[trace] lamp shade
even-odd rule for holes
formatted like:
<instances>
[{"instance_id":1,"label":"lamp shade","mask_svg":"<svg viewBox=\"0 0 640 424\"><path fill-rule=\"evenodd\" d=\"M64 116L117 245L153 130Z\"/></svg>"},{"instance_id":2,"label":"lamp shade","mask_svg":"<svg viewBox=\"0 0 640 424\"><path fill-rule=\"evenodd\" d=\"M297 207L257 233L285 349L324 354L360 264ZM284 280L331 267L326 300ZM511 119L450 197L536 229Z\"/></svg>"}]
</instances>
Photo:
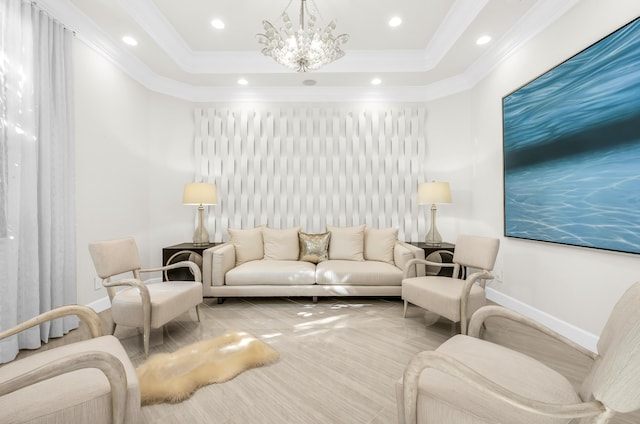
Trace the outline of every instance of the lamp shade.
<instances>
[{"instance_id":1,"label":"lamp shade","mask_svg":"<svg viewBox=\"0 0 640 424\"><path fill-rule=\"evenodd\" d=\"M450 187L448 182L427 182L423 183L420 183L418 187L418 205L431 204L438 204L451 203L451 196Z\"/></svg>"},{"instance_id":2,"label":"lamp shade","mask_svg":"<svg viewBox=\"0 0 640 424\"><path fill-rule=\"evenodd\" d=\"M217 201L217 194L216 185L209 183L188 183L184 185L183 200L183 204L188 205L214 205Z\"/></svg>"}]
</instances>

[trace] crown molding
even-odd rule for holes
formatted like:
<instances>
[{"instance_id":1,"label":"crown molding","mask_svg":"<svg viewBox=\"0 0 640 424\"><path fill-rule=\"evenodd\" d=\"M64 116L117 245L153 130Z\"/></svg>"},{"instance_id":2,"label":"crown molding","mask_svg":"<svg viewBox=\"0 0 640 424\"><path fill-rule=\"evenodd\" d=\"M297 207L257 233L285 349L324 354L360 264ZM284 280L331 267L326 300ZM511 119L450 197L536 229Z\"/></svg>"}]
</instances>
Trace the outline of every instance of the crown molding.
<instances>
[{"instance_id":1,"label":"crown molding","mask_svg":"<svg viewBox=\"0 0 640 424\"><path fill-rule=\"evenodd\" d=\"M39 0L40 7L76 33L77 38L91 47L149 90L194 102L245 102L268 101L288 102L403 101L429 101L471 89L499 64L533 37L543 30L576 4L579 0L539 0L506 36L496 41L492 47L463 73L425 86L363 87L228 87L198 86L171 79L157 74L138 58L105 33L87 16L68 0ZM426 50L376 51L349 51L345 57L324 67L322 72L421 72L438 62L453 42L447 45L447 37L459 37L461 29L453 30L452 26L463 25L477 15L486 4L485 0L456 0L445 20L448 24L442 26ZM150 31L161 31L159 44L170 46L174 53L179 50L182 63L189 63L193 73L254 73L258 70L263 73L292 72L268 60L258 52L191 52L174 30L164 27L168 24L163 16L152 13L148 16ZM150 0L129 1L119 0L135 10L134 14L148 12L149 4L159 13ZM214 61L216 68L207 71Z\"/></svg>"},{"instance_id":2,"label":"crown molding","mask_svg":"<svg viewBox=\"0 0 640 424\"><path fill-rule=\"evenodd\" d=\"M500 63L504 61L526 43L545 29L561 16L577 4L579 0L565 0L559 1L548 0L544 1L540 1L526 14L499 40L491 46L484 55L483 55L470 66L466 72L474 85L483 79Z\"/></svg>"},{"instance_id":3,"label":"crown molding","mask_svg":"<svg viewBox=\"0 0 640 424\"><path fill-rule=\"evenodd\" d=\"M451 48L462 34L468 27L487 4L489 0L456 0L443 20L424 52L425 64L426 68L431 69L437 65Z\"/></svg>"},{"instance_id":4,"label":"crown molding","mask_svg":"<svg viewBox=\"0 0 640 424\"><path fill-rule=\"evenodd\" d=\"M472 87L465 75L459 75L427 86L362 87L235 87L200 87L186 86L181 92L183 99L198 103L221 102L277 102L281 103L294 102L298 103L321 102L329 102L333 103L346 102L380 103L389 102L426 102L468 90Z\"/></svg>"},{"instance_id":5,"label":"crown molding","mask_svg":"<svg viewBox=\"0 0 640 424\"><path fill-rule=\"evenodd\" d=\"M119 0L120 5L151 37L183 71L194 74L211 73L227 73L238 74L255 73L257 68L262 73L286 73L291 71L265 58L258 50L250 52L199 52L193 51L167 20L152 0ZM434 68L459 37L487 4L489 0L456 0L453 4L431 42L425 50L383 51L367 51L348 50L348 54L333 66L325 66L322 72L368 72L374 70L378 72L425 72Z\"/></svg>"}]
</instances>

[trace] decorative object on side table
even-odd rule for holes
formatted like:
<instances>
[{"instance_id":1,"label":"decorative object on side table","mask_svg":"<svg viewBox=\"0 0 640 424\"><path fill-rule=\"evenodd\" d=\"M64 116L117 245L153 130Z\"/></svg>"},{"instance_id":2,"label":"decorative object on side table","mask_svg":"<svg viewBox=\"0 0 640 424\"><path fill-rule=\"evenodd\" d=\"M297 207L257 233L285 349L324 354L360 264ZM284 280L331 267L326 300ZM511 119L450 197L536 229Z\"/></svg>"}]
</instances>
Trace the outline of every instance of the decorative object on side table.
<instances>
[{"instance_id":1,"label":"decorative object on side table","mask_svg":"<svg viewBox=\"0 0 640 424\"><path fill-rule=\"evenodd\" d=\"M211 247L217 246L222 243L210 243L200 246L196 246L194 243L186 242L162 248L162 261L163 265L168 265L182 261L190 261L196 263L200 268L202 272L203 251ZM164 271L163 278L164 281L182 281L193 277L188 269L182 268L177 269Z\"/></svg>"},{"instance_id":2,"label":"decorative object on side table","mask_svg":"<svg viewBox=\"0 0 640 424\"><path fill-rule=\"evenodd\" d=\"M209 245L209 234L206 228L203 217L204 211L203 205L215 205L217 201L217 193L215 184L205 183L189 183L184 185L183 204L188 205L198 205L198 225L193 236L193 244L198 247Z\"/></svg>"},{"instance_id":3,"label":"decorative object on side table","mask_svg":"<svg viewBox=\"0 0 640 424\"><path fill-rule=\"evenodd\" d=\"M441 242L439 246L436 246L422 242L407 242L410 244L424 250L425 255L425 259L434 262L451 263L454 251L455 251L455 244L445 242ZM440 267L433 267L429 266L427 270L429 276L430 275L444 276L451 277L452 275L452 268ZM442 251L451 252L447 254ZM464 273L464 269L460 272Z\"/></svg>"},{"instance_id":4,"label":"decorative object on side table","mask_svg":"<svg viewBox=\"0 0 640 424\"><path fill-rule=\"evenodd\" d=\"M432 246L441 246L442 242L442 238L436 227L436 204L444 204L451 203L451 194L449 184L448 182L427 182L425 183L420 183L418 187L418 204L421 205L431 204L431 215L430 228L425 238L425 243Z\"/></svg>"}]
</instances>

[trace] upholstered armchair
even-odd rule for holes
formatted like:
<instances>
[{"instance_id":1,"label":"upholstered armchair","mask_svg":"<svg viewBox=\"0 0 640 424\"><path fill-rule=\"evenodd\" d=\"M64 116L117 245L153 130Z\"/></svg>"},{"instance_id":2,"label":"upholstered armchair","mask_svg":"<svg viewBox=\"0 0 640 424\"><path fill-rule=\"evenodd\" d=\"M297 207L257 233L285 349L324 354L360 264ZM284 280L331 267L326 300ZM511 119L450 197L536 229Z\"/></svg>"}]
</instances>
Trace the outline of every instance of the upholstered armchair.
<instances>
[{"instance_id":1,"label":"upholstered armchair","mask_svg":"<svg viewBox=\"0 0 640 424\"><path fill-rule=\"evenodd\" d=\"M431 262L425 259L412 259L406 263L402 283L402 298L404 302L404 314L405 318L409 302L451 320L454 324L460 321L462 334L466 334L468 318L479 308L486 304L485 287L486 281L493 278L491 272L494 266L499 246L499 239L466 235L460 235L457 239L452 263ZM441 267L452 267L452 277L428 275L408 278L412 268L420 264ZM478 270L467 275L466 271L469 267Z\"/></svg>"},{"instance_id":2,"label":"upholstered armchair","mask_svg":"<svg viewBox=\"0 0 640 424\"><path fill-rule=\"evenodd\" d=\"M90 307L71 305L51 310L0 334L1 340L47 321L71 314L77 315L88 327L91 338L89 339L38 352L4 365L0 369L0 423L63 423L76 424L93 423L137 423L140 411L140 392L135 370L119 340L112 336L103 336L100 318Z\"/></svg>"},{"instance_id":3,"label":"upholstered armchair","mask_svg":"<svg viewBox=\"0 0 640 424\"><path fill-rule=\"evenodd\" d=\"M194 262L184 261L156 268L142 269L136 244L133 238L95 242L88 246L96 271L108 293L111 304L111 312L113 323L112 334L115 330L116 325L143 328L143 336L144 354L148 354L150 334L151 328L159 328L195 306L197 320L200 321L198 308L203 299L200 268ZM194 276L194 281L177 281L144 283L141 279L141 273L163 271L187 266ZM122 278L122 275L133 275L133 278ZM115 290L122 287L126 289Z\"/></svg>"},{"instance_id":4,"label":"upholstered armchair","mask_svg":"<svg viewBox=\"0 0 640 424\"><path fill-rule=\"evenodd\" d=\"M542 423L546 424L575 423L606 424L616 412L625 413L640 409L640 304L640 283L636 283L627 290L615 306L597 344L597 354L585 349L551 330L514 312L498 306L484 306L473 315L469 328L469 336L456 335L433 351L420 352L411 360L405 370L403 381L397 387L399 424L447 424ZM593 360L593 364L578 393L564 376L540 362L520 352L480 339L484 323L490 317L503 317L534 328L570 346Z\"/></svg>"}]
</instances>

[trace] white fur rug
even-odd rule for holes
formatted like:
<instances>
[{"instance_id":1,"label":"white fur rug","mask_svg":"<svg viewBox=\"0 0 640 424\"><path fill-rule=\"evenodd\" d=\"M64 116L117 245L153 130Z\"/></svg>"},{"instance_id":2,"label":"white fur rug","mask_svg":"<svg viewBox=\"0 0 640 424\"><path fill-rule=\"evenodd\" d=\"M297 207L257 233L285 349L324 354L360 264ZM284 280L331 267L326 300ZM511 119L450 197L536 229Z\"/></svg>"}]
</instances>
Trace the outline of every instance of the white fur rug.
<instances>
[{"instance_id":1,"label":"white fur rug","mask_svg":"<svg viewBox=\"0 0 640 424\"><path fill-rule=\"evenodd\" d=\"M172 353L164 353L153 355L142 365L136 369L141 391L142 405L163 402L177 403L184 400L191 396L197 389L208 384L225 382L233 378L245 370L275 362L279 357L278 352L265 343L248 333L240 331L229 331L218 337L188 345Z\"/></svg>"}]
</instances>

